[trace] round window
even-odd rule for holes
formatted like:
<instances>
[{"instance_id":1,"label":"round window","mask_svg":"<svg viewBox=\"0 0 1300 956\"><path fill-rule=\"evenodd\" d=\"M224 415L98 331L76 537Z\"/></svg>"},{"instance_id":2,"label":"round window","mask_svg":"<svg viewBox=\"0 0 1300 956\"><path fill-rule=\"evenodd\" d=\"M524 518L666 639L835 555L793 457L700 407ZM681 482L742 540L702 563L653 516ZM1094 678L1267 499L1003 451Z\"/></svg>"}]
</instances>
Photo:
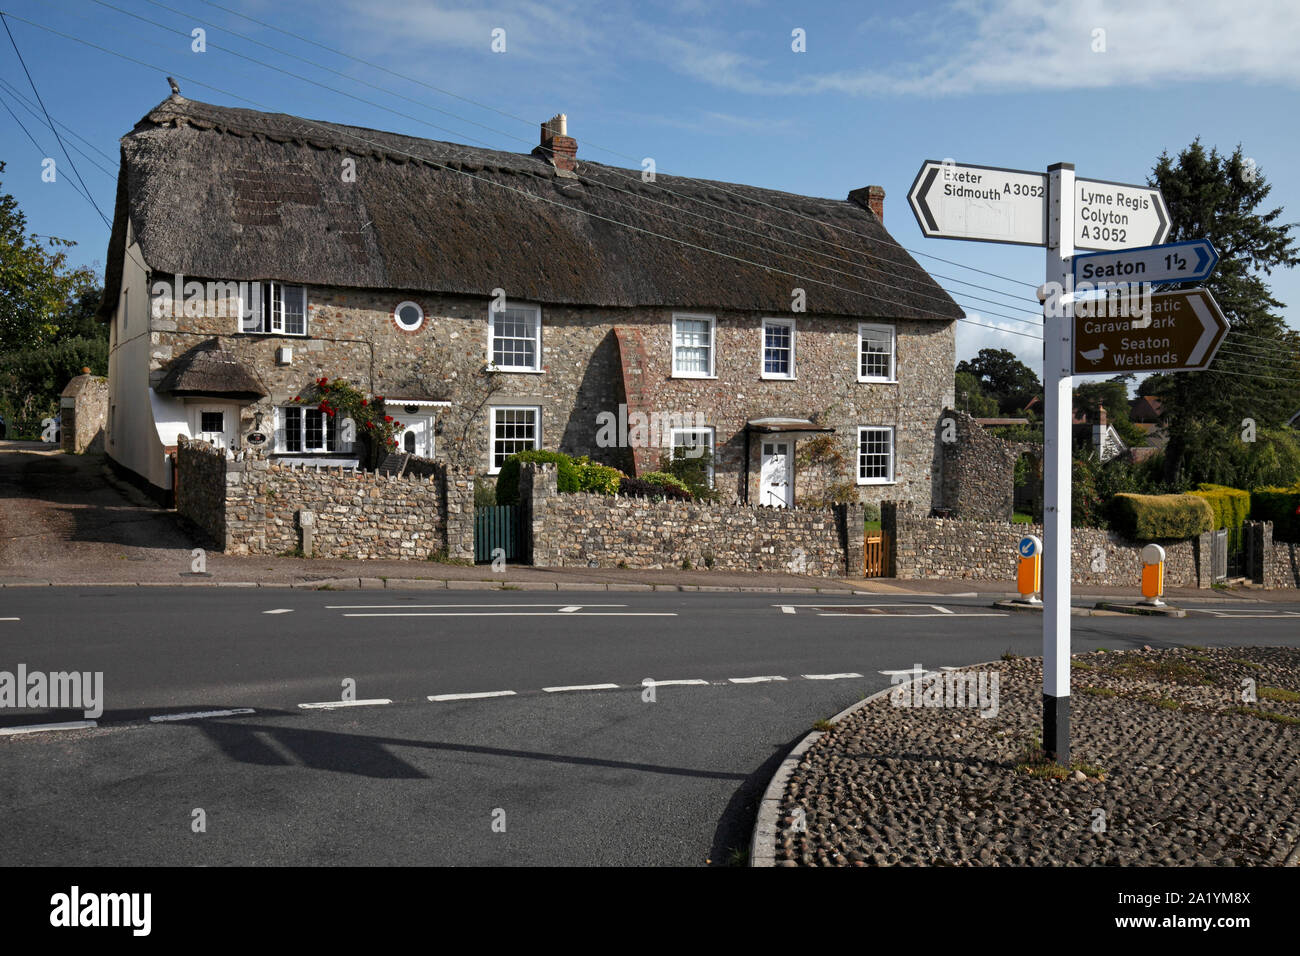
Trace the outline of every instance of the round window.
<instances>
[{"instance_id":1,"label":"round window","mask_svg":"<svg viewBox=\"0 0 1300 956\"><path fill-rule=\"evenodd\" d=\"M399 328L405 331L412 332L418 330L422 325L424 318L423 310L416 302L406 301L399 304L394 311L394 319Z\"/></svg>"}]
</instances>

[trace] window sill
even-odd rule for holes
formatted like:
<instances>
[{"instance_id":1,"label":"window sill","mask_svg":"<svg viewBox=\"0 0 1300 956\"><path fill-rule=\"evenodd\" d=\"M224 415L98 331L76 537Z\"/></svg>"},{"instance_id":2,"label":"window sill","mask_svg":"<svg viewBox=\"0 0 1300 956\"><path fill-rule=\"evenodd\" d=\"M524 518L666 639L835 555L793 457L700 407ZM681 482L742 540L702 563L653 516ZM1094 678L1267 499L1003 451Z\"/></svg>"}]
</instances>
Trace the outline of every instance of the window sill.
<instances>
[{"instance_id":1,"label":"window sill","mask_svg":"<svg viewBox=\"0 0 1300 956\"><path fill-rule=\"evenodd\" d=\"M768 381L797 381L797 377L794 375L778 375L762 373L760 375L761 380Z\"/></svg>"},{"instance_id":2,"label":"window sill","mask_svg":"<svg viewBox=\"0 0 1300 956\"><path fill-rule=\"evenodd\" d=\"M245 336L271 338L269 337L292 338L309 338L309 333L264 332L240 330L237 334Z\"/></svg>"},{"instance_id":3,"label":"window sill","mask_svg":"<svg viewBox=\"0 0 1300 956\"><path fill-rule=\"evenodd\" d=\"M895 385L900 384L896 378L889 379L881 378L867 378L859 376L857 380L859 383L878 384L888 384Z\"/></svg>"},{"instance_id":4,"label":"window sill","mask_svg":"<svg viewBox=\"0 0 1300 956\"><path fill-rule=\"evenodd\" d=\"M897 483L895 479L863 479L859 478L856 482L858 486L886 486L893 485Z\"/></svg>"},{"instance_id":5,"label":"window sill","mask_svg":"<svg viewBox=\"0 0 1300 956\"><path fill-rule=\"evenodd\" d=\"M494 366L489 364L484 371L518 374L533 374L540 375L546 373L547 369L537 369Z\"/></svg>"},{"instance_id":6,"label":"window sill","mask_svg":"<svg viewBox=\"0 0 1300 956\"><path fill-rule=\"evenodd\" d=\"M674 372L671 376L672 379L715 380L719 377L715 374L710 374L682 373Z\"/></svg>"}]
</instances>

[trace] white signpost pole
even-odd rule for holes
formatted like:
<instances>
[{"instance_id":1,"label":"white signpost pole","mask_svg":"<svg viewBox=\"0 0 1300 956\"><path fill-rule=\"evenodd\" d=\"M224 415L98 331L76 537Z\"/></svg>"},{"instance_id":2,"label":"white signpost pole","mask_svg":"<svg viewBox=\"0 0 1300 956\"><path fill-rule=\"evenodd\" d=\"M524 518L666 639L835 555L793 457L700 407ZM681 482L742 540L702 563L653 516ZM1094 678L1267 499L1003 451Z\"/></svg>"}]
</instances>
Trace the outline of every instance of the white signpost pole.
<instances>
[{"instance_id":1,"label":"white signpost pole","mask_svg":"<svg viewBox=\"0 0 1300 956\"><path fill-rule=\"evenodd\" d=\"M1044 317L1044 493L1043 620L1043 748L1049 757L1066 766L1069 762L1070 615L1071 597L1071 541L1073 307L1070 278L1075 232L1075 172L1073 164L1057 163L1048 168L1048 238L1046 256L1046 283L1059 283L1060 297L1047 295Z\"/></svg>"}]
</instances>

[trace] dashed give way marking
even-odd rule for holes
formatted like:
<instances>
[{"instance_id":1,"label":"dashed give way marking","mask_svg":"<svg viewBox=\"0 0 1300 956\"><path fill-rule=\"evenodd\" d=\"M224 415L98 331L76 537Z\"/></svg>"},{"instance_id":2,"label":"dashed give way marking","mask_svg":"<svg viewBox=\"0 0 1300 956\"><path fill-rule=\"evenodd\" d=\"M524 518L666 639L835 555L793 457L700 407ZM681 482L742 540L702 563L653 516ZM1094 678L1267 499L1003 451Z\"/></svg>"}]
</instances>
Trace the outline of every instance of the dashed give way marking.
<instances>
[{"instance_id":1,"label":"dashed give way marking","mask_svg":"<svg viewBox=\"0 0 1300 956\"><path fill-rule=\"evenodd\" d=\"M276 609L267 610L261 613L275 615L286 613L292 613L293 609L280 608Z\"/></svg>"},{"instance_id":2,"label":"dashed give way marking","mask_svg":"<svg viewBox=\"0 0 1300 956\"><path fill-rule=\"evenodd\" d=\"M97 727L97 722L93 720L81 720L68 722L0 728L0 735L16 735L54 731L92 729Z\"/></svg>"}]
</instances>

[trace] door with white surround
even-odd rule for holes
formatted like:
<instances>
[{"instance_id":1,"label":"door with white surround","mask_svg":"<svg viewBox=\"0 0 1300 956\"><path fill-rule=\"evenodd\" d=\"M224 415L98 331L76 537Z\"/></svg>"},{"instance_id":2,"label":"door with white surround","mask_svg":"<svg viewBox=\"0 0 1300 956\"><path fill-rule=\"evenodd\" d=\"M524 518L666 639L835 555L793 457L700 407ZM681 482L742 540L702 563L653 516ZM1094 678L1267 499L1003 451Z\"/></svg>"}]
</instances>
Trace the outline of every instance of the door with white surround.
<instances>
[{"instance_id":1,"label":"door with white surround","mask_svg":"<svg viewBox=\"0 0 1300 956\"><path fill-rule=\"evenodd\" d=\"M207 442L223 449L230 449L235 446L239 421L239 406L233 405L197 404L190 407L191 423L191 433L197 440Z\"/></svg>"},{"instance_id":2,"label":"door with white surround","mask_svg":"<svg viewBox=\"0 0 1300 956\"><path fill-rule=\"evenodd\" d=\"M760 475L759 505L773 507L791 507L793 503L793 466L792 443L787 441L763 441L762 448Z\"/></svg>"},{"instance_id":3,"label":"door with white surround","mask_svg":"<svg viewBox=\"0 0 1300 956\"><path fill-rule=\"evenodd\" d=\"M398 436L398 447L403 452L424 458L433 458L435 442L434 437L434 416L430 414L411 414L401 410L401 420L405 430Z\"/></svg>"}]
</instances>

